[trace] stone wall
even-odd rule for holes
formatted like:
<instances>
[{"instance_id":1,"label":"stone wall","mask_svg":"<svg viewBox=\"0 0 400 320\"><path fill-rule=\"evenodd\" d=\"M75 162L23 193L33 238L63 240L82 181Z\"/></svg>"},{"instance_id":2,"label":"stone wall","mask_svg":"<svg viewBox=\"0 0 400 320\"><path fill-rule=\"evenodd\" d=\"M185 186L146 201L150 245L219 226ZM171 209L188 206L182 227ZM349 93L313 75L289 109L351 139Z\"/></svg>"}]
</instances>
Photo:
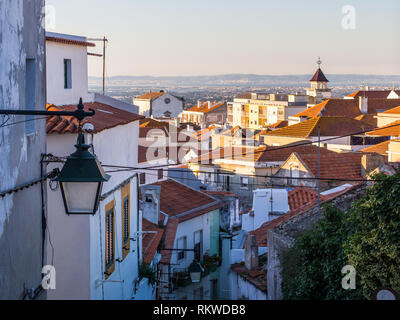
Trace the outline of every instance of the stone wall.
<instances>
[{"instance_id":1,"label":"stone wall","mask_svg":"<svg viewBox=\"0 0 400 320\"><path fill-rule=\"evenodd\" d=\"M300 234L310 229L323 215L323 208L319 211L317 205L311 207L271 230L268 230L267 236L268 248L268 270L267 274L268 286L268 300L278 300L282 299L281 282L282 284L281 271L281 267L279 257L281 252L289 248L293 245L295 238ZM335 207L344 212L347 212L350 208L353 202L358 201L365 193L367 187L363 184L352 187L352 188L348 191L333 198L327 201L323 201L321 204L330 203Z\"/></svg>"}]
</instances>

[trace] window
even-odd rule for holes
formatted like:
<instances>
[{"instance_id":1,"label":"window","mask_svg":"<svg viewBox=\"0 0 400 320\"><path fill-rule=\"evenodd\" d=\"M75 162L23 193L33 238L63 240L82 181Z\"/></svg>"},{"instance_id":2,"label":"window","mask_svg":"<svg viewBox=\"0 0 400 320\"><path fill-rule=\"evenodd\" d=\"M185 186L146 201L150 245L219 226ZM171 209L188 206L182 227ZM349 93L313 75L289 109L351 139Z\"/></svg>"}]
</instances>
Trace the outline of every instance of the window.
<instances>
[{"instance_id":1,"label":"window","mask_svg":"<svg viewBox=\"0 0 400 320\"><path fill-rule=\"evenodd\" d=\"M130 185L128 184L122 188L122 243L122 259L123 259L129 254L130 248Z\"/></svg>"},{"instance_id":2,"label":"window","mask_svg":"<svg viewBox=\"0 0 400 320\"><path fill-rule=\"evenodd\" d=\"M64 59L64 89L71 89L72 87L72 72L71 59Z\"/></svg>"},{"instance_id":3,"label":"window","mask_svg":"<svg viewBox=\"0 0 400 320\"><path fill-rule=\"evenodd\" d=\"M158 172L158 180L163 179L164 174L163 169L158 169L157 174Z\"/></svg>"},{"instance_id":4,"label":"window","mask_svg":"<svg viewBox=\"0 0 400 320\"><path fill-rule=\"evenodd\" d=\"M179 250L182 249L186 249L187 239L186 237L182 237L178 239L177 240L177 246L178 252L177 250L178 256L178 260L184 260L186 257L186 251L184 250Z\"/></svg>"},{"instance_id":5,"label":"window","mask_svg":"<svg viewBox=\"0 0 400 320\"><path fill-rule=\"evenodd\" d=\"M202 259L202 249L203 235L202 230L201 230L194 232L194 260L197 261L201 261Z\"/></svg>"},{"instance_id":6,"label":"window","mask_svg":"<svg viewBox=\"0 0 400 320\"><path fill-rule=\"evenodd\" d=\"M111 275L115 268L115 218L114 201L113 201L106 205L105 210L106 214L105 215L105 277L106 279Z\"/></svg>"},{"instance_id":7,"label":"window","mask_svg":"<svg viewBox=\"0 0 400 320\"><path fill-rule=\"evenodd\" d=\"M139 177L140 183L141 184L145 184L146 182L146 174L144 173L140 173Z\"/></svg>"},{"instance_id":8,"label":"window","mask_svg":"<svg viewBox=\"0 0 400 320\"><path fill-rule=\"evenodd\" d=\"M248 186L248 177L240 177L241 188L246 188L247 190Z\"/></svg>"},{"instance_id":9,"label":"window","mask_svg":"<svg viewBox=\"0 0 400 320\"><path fill-rule=\"evenodd\" d=\"M26 59L25 85L25 110L34 110L36 106L36 59ZM25 132L27 135L35 133L35 125L34 116L30 115L31 116L25 116Z\"/></svg>"}]
</instances>

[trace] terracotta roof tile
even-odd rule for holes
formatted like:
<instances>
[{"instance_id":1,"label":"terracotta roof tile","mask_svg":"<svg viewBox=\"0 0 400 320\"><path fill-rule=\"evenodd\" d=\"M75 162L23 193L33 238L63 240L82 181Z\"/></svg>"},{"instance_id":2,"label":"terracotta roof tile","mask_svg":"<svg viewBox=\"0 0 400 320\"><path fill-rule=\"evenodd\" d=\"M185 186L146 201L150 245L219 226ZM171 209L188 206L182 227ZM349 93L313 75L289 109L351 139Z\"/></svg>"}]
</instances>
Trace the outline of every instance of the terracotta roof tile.
<instances>
[{"instance_id":1,"label":"terracotta roof tile","mask_svg":"<svg viewBox=\"0 0 400 320\"><path fill-rule=\"evenodd\" d=\"M153 100L165 94L165 92L163 91L158 92L154 92L150 91L151 92L146 93L135 98L134 99L151 100Z\"/></svg>"},{"instance_id":2,"label":"terracotta roof tile","mask_svg":"<svg viewBox=\"0 0 400 320\"><path fill-rule=\"evenodd\" d=\"M143 116L112 107L103 103L95 102L91 102L89 103L84 103L85 110L92 109L96 111L96 114L92 117L85 118L81 124L90 123L94 126L93 132L96 133L119 125L123 125L143 118ZM78 122L76 118L72 116L48 116L46 122L46 130L47 134L58 133L58 134L71 133L78 133ZM76 105L69 105L57 106L49 104L47 106L47 110L52 111L73 111L77 109Z\"/></svg>"},{"instance_id":3,"label":"terracotta roof tile","mask_svg":"<svg viewBox=\"0 0 400 320\"><path fill-rule=\"evenodd\" d=\"M268 125L268 128L272 129L276 129L288 126L288 121L286 120L281 120L271 125Z\"/></svg>"},{"instance_id":4,"label":"terracotta roof tile","mask_svg":"<svg viewBox=\"0 0 400 320\"><path fill-rule=\"evenodd\" d=\"M276 136L293 137L306 138L318 136L318 126L320 129L320 136L337 136L351 134L366 130L373 129L373 126L365 122L347 117L322 116L324 117L315 117L293 125L267 132L265 136Z\"/></svg>"},{"instance_id":5,"label":"terracotta roof tile","mask_svg":"<svg viewBox=\"0 0 400 320\"><path fill-rule=\"evenodd\" d=\"M142 241L143 261L149 265L153 260L162 237L164 232L164 230L160 228L146 219L142 217L142 230L145 231L157 232L155 233L144 233L142 237Z\"/></svg>"},{"instance_id":6,"label":"terracotta roof tile","mask_svg":"<svg viewBox=\"0 0 400 320\"><path fill-rule=\"evenodd\" d=\"M388 140L383 142L382 142L372 146L359 150L360 152L369 153L375 153L383 155L387 157L388 155L387 151L388 151L389 142L394 140Z\"/></svg>"},{"instance_id":7,"label":"terracotta roof tile","mask_svg":"<svg viewBox=\"0 0 400 320\"><path fill-rule=\"evenodd\" d=\"M164 247L169 249L174 248L175 238L179 222L178 219L174 218L169 218L167 224L164 234L165 234ZM169 264L172 256L173 251L171 250L161 250L160 252L162 256L161 261L159 261L163 264Z\"/></svg>"},{"instance_id":8,"label":"terracotta roof tile","mask_svg":"<svg viewBox=\"0 0 400 320\"><path fill-rule=\"evenodd\" d=\"M335 153L337 154L321 155L320 160L320 177L323 179L362 179L361 172L361 163L362 153ZM318 154L305 154L298 157L307 165L314 177L318 177Z\"/></svg>"},{"instance_id":9,"label":"terracotta roof tile","mask_svg":"<svg viewBox=\"0 0 400 320\"><path fill-rule=\"evenodd\" d=\"M395 107L388 110L382 112L382 113L387 114L400 114L400 106ZM399 93L400 95L400 92Z\"/></svg>"},{"instance_id":10,"label":"terracotta roof tile","mask_svg":"<svg viewBox=\"0 0 400 320\"><path fill-rule=\"evenodd\" d=\"M374 136L383 136L400 137L400 120L398 120L390 123L384 126L377 128L374 130L367 133L367 135Z\"/></svg>"},{"instance_id":11,"label":"terracotta roof tile","mask_svg":"<svg viewBox=\"0 0 400 320\"><path fill-rule=\"evenodd\" d=\"M267 146L265 150L262 154L258 159L258 162L284 162L294 151L300 155L307 154L318 154L318 146L310 145L294 145L292 146L286 146L283 148L278 146L274 147ZM337 154L335 152L324 148L320 148L321 155Z\"/></svg>"},{"instance_id":12,"label":"terracotta roof tile","mask_svg":"<svg viewBox=\"0 0 400 320\"><path fill-rule=\"evenodd\" d=\"M359 108L359 99L343 99L333 98L324 101L293 116L296 117L305 117L310 118L320 116L342 116L354 118L362 114ZM368 99L368 114L375 114L378 112L392 108L400 105L400 99L394 99L378 98L374 99L370 98L372 99Z\"/></svg>"},{"instance_id":13,"label":"terracotta roof tile","mask_svg":"<svg viewBox=\"0 0 400 320\"><path fill-rule=\"evenodd\" d=\"M157 185L161 186L160 205L160 210L169 216L173 217L188 211L197 209L207 205L211 206L216 204L217 200L213 198L202 192L193 189L172 179L161 181L151 185Z\"/></svg>"},{"instance_id":14,"label":"terracotta roof tile","mask_svg":"<svg viewBox=\"0 0 400 320\"><path fill-rule=\"evenodd\" d=\"M358 116L354 118L354 119L362 121L366 123L375 128L376 126L377 128L377 117L376 119L375 114L362 114Z\"/></svg>"},{"instance_id":15,"label":"terracotta roof tile","mask_svg":"<svg viewBox=\"0 0 400 320\"><path fill-rule=\"evenodd\" d=\"M82 46L91 47L95 47L95 44L90 42L84 41L73 40L60 37L48 36L46 36L46 41L53 42L61 43L64 44Z\"/></svg>"},{"instance_id":16,"label":"terracotta roof tile","mask_svg":"<svg viewBox=\"0 0 400 320\"><path fill-rule=\"evenodd\" d=\"M212 101L210 109L208 106L208 102L204 102L206 103L201 104L199 108L197 105L190 108L184 111L191 112L196 112L207 113L223 106L225 106L225 102L213 102Z\"/></svg>"},{"instance_id":17,"label":"terracotta roof tile","mask_svg":"<svg viewBox=\"0 0 400 320\"><path fill-rule=\"evenodd\" d=\"M312 189L302 186L300 186L288 192L288 199L290 210L293 210L303 206L308 203L318 198L318 192Z\"/></svg>"},{"instance_id":18,"label":"terracotta roof tile","mask_svg":"<svg viewBox=\"0 0 400 320\"><path fill-rule=\"evenodd\" d=\"M310 80L311 81L328 82L329 82L320 68L319 67L313 76Z\"/></svg>"},{"instance_id":19,"label":"terracotta roof tile","mask_svg":"<svg viewBox=\"0 0 400 320\"><path fill-rule=\"evenodd\" d=\"M374 99L378 98L379 99L386 99L387 97L391 92L391 90L360 90L348 95L347 97L352 97L356 99L358 99L360 96ZM400 94L400 90L395 90L395 91L399 96Z\"/></svg>"}]
</instances>

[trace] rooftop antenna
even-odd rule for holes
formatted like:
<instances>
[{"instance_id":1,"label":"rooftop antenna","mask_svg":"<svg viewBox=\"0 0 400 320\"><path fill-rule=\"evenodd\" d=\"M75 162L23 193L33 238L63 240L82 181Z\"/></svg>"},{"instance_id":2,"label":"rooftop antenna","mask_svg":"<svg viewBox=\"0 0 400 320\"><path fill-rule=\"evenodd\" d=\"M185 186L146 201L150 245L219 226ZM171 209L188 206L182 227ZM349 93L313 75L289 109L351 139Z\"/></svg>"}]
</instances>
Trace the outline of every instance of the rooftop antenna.
<instances>
[{"instance_id":1,"label":"rooftop antenna","mask_svg":"<svg viewBox=\"0 0 400 320\"><path fill-rule=\"evenodd\" d=\"M102 90L103 96L105 93L105 65L106 59L106 42L108 42L108 40L105 36L102 38L89 38L86 40L91 41L102 41L103 43L103 56L102 54L103 60L103 67L102 84ZM98 55L96 56L100 56L102 55ZM94 55L93 53L92 55Z\"/></svg>"}]
</instances>

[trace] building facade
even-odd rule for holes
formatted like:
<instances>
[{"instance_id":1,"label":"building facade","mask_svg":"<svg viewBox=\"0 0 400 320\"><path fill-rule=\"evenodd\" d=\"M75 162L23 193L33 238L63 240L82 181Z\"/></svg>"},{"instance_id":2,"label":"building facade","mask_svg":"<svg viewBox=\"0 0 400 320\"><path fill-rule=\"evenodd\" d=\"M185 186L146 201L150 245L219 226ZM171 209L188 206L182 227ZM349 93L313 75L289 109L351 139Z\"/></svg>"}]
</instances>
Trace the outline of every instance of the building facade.
<instances>
[{"instance_id":1,"label":"building facade","mask_svg":"<svg viewBox=\"0 0 400 320\"><path fill-rule=\"evenodd\" d=\"M176 118L183 111L184 107L184 99L170 93L161 90L158 92L153 92L151 91L135 98L133 98L133 104L139 106L139 114L149 117L159 118L163 117L170 118Z\"/></svg>"},{"instance_id":2,"label":"building facade","mask_svg":"<svg viewBox=\"0 0 400 320\"><path fill-rule=\"evenodd\" d=\"M0 2L0 109L35 110L46 110L45 32L44 27L43 0L6 0ZM0 197L0 299L45 299L46 293L41 289L42 267L45 263L45 255L43 234L45 230L42 223L46 208L46 192L39 183L16 193L11 193ZM0 147L2 151L0 157L0 193L32 181L41 177L41 154L46 152L46 143L45 120L34 120L29 116L0 116ZM21 122L15 125L5 125L16 122Z\"/></svg>"}]
</instances>

